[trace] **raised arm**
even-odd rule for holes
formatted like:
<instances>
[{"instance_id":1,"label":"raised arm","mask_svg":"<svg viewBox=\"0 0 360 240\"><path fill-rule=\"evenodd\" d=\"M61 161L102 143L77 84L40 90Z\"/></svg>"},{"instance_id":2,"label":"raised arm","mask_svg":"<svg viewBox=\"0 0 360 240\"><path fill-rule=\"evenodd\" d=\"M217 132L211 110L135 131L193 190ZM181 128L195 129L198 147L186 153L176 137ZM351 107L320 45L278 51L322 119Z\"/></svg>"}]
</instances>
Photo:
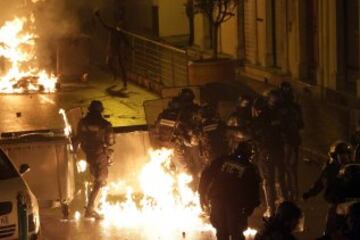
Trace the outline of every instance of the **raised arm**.
<instances>
[{"instance_id":1,"label":"raised arm","mask_svg":"<svg viewBox=\"0 0 360 240\"><path fill-rule=\"evenodd\" d=\"M102 26L106 29L110 31L115 31L117 30L113 27L106 24L101 17L100 13L101 12L97 11L96 10L95 15L98 19Z\"/></svg>"}]
</instances>

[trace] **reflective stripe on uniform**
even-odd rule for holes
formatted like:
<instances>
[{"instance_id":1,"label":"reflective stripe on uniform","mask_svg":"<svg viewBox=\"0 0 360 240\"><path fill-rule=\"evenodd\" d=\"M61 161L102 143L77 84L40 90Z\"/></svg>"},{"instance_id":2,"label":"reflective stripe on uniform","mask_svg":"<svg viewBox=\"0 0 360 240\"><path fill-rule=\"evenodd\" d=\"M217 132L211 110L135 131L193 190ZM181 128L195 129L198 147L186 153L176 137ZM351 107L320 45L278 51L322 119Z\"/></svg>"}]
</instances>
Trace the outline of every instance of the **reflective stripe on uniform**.
<instances>
[{"instance_id":1,"label":"reflective stripe on uniform","mask_svg":"<svg viewBox=\"0 0 360 240\"><path fill-rule=\"evenodd\" d=\"M204 132L208 132L216 130L218 126L218 124L208 124L210 125L206 125L203 129Z\"/></svg>"},{"instance_id":2,"label":"reflective stripe on uniform","mask_svg":"<svg viewBox=\"0 0 360 240\"><path fill-rule=\"evenodd\" d=\"M168 126L171 127L175 127L176 123L175 121L166 119L161 119L160 121L160 125Z\"/></svg>"},{"instance_id":3,"label":"reflective stripe on uniform","mask_svg":"<svg viewBox=\"0 0 360 240\"><path fill-rule=\"evenodd\" d=\"M221 170L222 172L226 172L228 174L235 175L239 178L243 178L242 177L245 171L245 167L231 161L226 161L222 166Z\"/></svg>"}]
</instances>

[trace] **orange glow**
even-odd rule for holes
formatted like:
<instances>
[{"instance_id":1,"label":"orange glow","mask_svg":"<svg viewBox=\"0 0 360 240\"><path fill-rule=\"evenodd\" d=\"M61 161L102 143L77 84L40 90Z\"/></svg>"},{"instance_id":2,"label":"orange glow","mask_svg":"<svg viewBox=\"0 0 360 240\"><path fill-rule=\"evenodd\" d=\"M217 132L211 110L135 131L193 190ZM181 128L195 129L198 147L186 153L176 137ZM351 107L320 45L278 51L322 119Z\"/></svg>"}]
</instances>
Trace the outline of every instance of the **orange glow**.
<instances>
[{"instance_id":1,"label":"orange glow","mask_svg":"<svg viewBox=\"0 0 360 240\"><path fill-rule=\"evenodd\" d=\"M128 185L125 181L111 182L103 189L98 211L104 215L104 219L101 223L105 231L113 229L120 229L133 230L141 233L142 239L182 239L186 234L186 239L197 239L201 238L210 239L215 239L215 229L209 224L208 219L200 207L199 194L191 189L189 185L192 181L192 177L182 172L178 172L171 166L172 149L148 150L149 161L144 166L138 177L141 192L135 193L132 187ZM248 239L252 239L255 230L249 228L245 233ZM124 200L114 201L109 200L115 196L120 196Z\"/></svg>"},{"instance_id":2,"label":"orange glow","mask_svg":"<svg viewBox=\"0 0 360 240\"><path fill-rule=\"evenodd\" d=\"M244 235L246 240L253 240L255 237L257 233L257 230L250 228L248 228L245 232L244 230Z\"/></svg>"},{"instance_id":3,"label":"orange glow","mask_svg":"<svg viewBox=\"0 0 360 240\"><path fill-rule=\"evenodd\" d=\"M44 70L39 69L36 64L35 47L35 41L36 35L32 26L34 20L33 16L28 18L24 17L15 17L13 20L5 22L3 26L0 29L0 61L1 65L0 70L0 93L12 93L35 92L54 92L56 89L57 78L53 75L48 73Z\"/></svg>"},{"instance_id":4,"label":"orange glow","mask_svg":"<svg viewBox=\"0 0 360 240\"><path fill-rule=\"evenodd\" d=\"M171 158L173 151L169 149L163 149L159 150L149 150L149 161L143 168L138 178L141 189L141 198L136 200L136 196L131 187L127 186L125 182L118 182L110 183L103 192L99 211L104 215L103 227L107 229L112 227L137 229L146 235L145 239L153 239L156 235L164 239L175 239L174 233L177 236L183 232L189 234L203 231L212 232L215 230L209 224L204 222L203 215L200 205L198 193L192 191L188 185L193 179L184 173L178 173L171 169ZM117 194L118 193L125 193L127 199L123 202L111 203L107 200L109 195Z\"/></svg>"}]
</instances>

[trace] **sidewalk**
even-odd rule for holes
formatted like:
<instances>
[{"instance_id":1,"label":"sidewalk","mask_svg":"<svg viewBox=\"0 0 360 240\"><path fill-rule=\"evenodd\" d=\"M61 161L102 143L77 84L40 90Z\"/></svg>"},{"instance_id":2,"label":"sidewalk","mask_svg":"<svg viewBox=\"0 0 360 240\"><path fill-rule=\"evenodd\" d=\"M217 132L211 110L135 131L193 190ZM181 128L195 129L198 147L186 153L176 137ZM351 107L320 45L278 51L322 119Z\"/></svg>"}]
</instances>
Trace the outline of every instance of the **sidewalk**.
<instances>
[{"instance_id":1,"label":"sidewalk","mask_svg":"<svg viewBox=\"0 0 360 240\"><path fill-rule=\"evenodd\" d=\"M105 109L104 115L115 127L137 125L145 124L145 120L143 106L144 101L158 98L158 96L142 88L130 83L127 91L121 91L122 81L115 81L106 73L98 69L94 69L90 76L89 82L83 83L66 83L62 84L58 92L49 94L0 94L0 109L1 113L0 120L0 133L11 132L36 131L40 130L59 129L63 128L63 122L58 112L61 107L67 110L71 108L81 107L86 111L87 107L92 100L100 100L104 103Z\"/></svg>"}]
</instances>

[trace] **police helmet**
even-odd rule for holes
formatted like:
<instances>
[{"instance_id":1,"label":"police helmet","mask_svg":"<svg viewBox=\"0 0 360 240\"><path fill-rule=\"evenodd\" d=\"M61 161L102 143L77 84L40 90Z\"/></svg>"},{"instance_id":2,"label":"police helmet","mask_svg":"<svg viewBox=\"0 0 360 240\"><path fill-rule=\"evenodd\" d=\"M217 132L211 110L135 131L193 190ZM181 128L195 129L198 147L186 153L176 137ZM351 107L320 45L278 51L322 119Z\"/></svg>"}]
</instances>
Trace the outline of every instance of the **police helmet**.
<instances>
[{"instance_id":1,"label":"police helmet","mask_svg":"<svg viewBox=\"0 0 360 240\"><path fill-rule=\"evenodd\" d=\"M332 159L338 160L338 156L341 154L352 154L352 149L350 144L344 141L337 141L330 146L329 155Z\"/></svg>"},{"instance_id":2,"label":"police helmet","mask_svg":"<svg viewBox=\"0 0 360 240\"><path fill-rule=\"evenodd\" d=\"M284 92L291 92L293 91L292 87L290 83L286 81L283 81L280 85L280 90Z\"/></svg>"},{"instance_id":3,"label":"police helmet","mask_svg":"<svg viewBox=\"0 0 360 240\"><path fill-rule=\"evenodd\" d=\"M181 99L183 99L185 101L193 101L195 99L195 95L193 91L189 88L183 88L180 93L179 95Z\"/></svg>"},{"instance_id":4,"label":"police helmet","mask_svg":"<svg viewBox=\"0 0 360 240\"><path fill-rule=\"evenodd\" d=\"M275 218L281 222L283 223L298 219L301 219L302 215L302 211L301 210L297 205L292 202L288 201L283 201L278 207L275 214Z\"/></svg>"},{"instance_id":5,"label":"police helmet","mask_svg":"<svg viewBox=\"0 0 360 240\"><path fill-rule=\"evenodd\" d=\"M177 96L178 97L174 97L168 104L168 108L173 109L179 109L181 105L179 97Z\"/></svg>"},{"instance_id":6,"label":"police helmet","mask_svg":"<svg viewBox=\"0 0 360 240\"><path fill-rule=\"evenodd\" d=\"M250 161L253 155L254 155L254 152L253 145L248 141L244 142L240 142L236 148L233 153L233 155L237 160L242 161Z\"/></svg>"},{"instance_id":7,"label":"police helmet","mask_svg":"<svg viewBox=\"0 0 360 240\"><path fill-rule=\"evenodd\" d=\"M89 112L96 112L100 113L104 111L104 108L102 102L97 100L93 100L90 104L88 108Z\"/></svg>"},{"instance_id":8,"label":"police helmet","mask_svg":"<svg viewBox=\"0 0 360 240\"><path fill-rule=\"evenodd\" d=\"M237 102L237 106L242 107L242 108L250 106L251 104L252 99L251 98L249 95L242 95L238 97Z\"/></svg>"},{"instance_id":9,"label":"police helmet","mask_svg":"<svg viewBox=\"0 0 360 240\"><path fill-rule=\"evenodd\" d=\"M281 83L279 88L281 92L283 97L284 97L284 99L292 100L294 99L293 90L293 89L290 83L286 81L285 81Z\"/></svg>"}]
</instances>

